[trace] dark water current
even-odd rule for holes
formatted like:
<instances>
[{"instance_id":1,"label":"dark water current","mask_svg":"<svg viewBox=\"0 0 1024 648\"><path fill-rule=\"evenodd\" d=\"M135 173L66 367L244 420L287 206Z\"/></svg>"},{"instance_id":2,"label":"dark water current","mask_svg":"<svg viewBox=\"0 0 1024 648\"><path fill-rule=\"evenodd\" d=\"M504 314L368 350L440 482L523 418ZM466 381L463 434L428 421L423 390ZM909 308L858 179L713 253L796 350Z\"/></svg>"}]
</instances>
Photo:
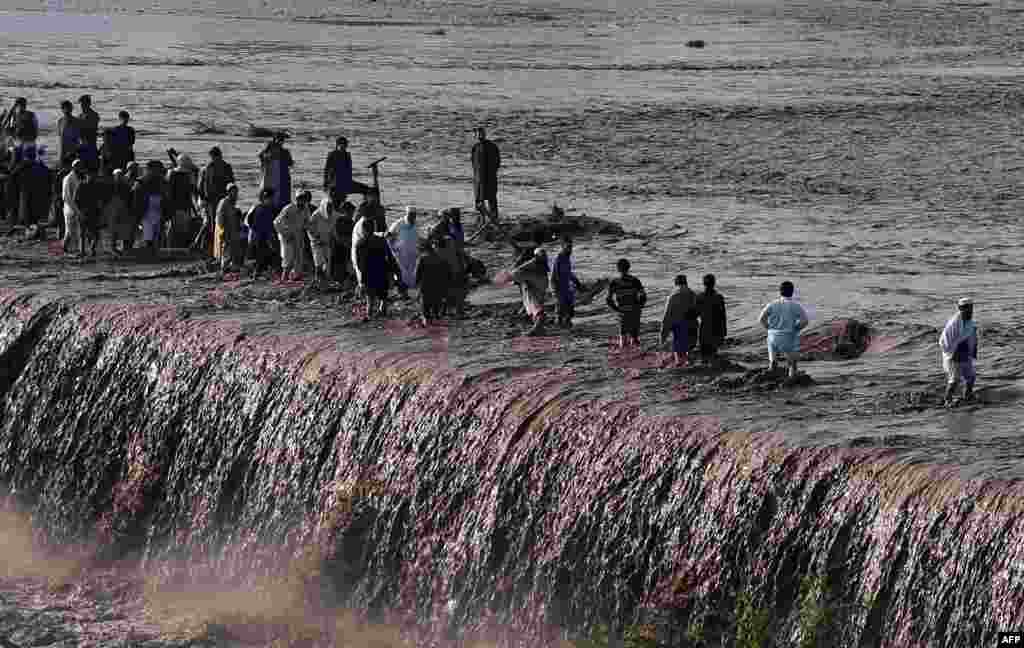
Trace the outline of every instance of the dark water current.
<instances>
[{"instance_id":1,"label":"dark water current","mask_svg":"<svg viewBox=\"0 0 1024 648\"><path fill-rule=\"evenodd\" d=\"M134 114L143 159L173 146L198 158L212 143L222 146L242 179L244 204L255 194L255 156L262 143L246 137L247 123L290 128L298 183L316 187L328 139L346 132L359 165L384 154L384 200L393 208L469 205L468 128L485 122L503 149L502 201L510 212L534 211L553 202L621 223L637 236L582 242L576 268L585 279L608 275L616 257L629 256L658 304L675 274L715 272L730 307L731 357L750 366L763 361L755 315L782 278L794 279L818 326L851 316L872 327L867 353L849 361L826 355L804 365L817 384L798 391L680 392L671 375L607 355L612 320L598 308L585 309L575 340L550 348L509 340L504 330L454 330L442 354L423 336L381 341L330 319L238 307L228 328L178 321L172 311L97 306L96 301L185 303L187 295L122 278L99 289L73 266L34 267L5 255L3 287L39 294L28 303L6 306L0 479L30 496L59 537L70 538L105 519L120 538L148 537L158 554L176 537L183 552L233 546L224 568L244 570L262 543L300 544L330 504L331 483L358 478L382 479L388 490L365 530L371 550L352 571L356 598L419 610L456 598L458 623L481 619L483 600L524 629L630 614L673 579L692 584L696 609L728 608L740 582L787 621L779 633L794 637L796 588L805 573L821 574L846 609L837 645L980 646L998 628L1023 624L1019 498L1024 446L1020 440L1024 255L1021 242L1024 3L1018 2L443 2L252 2L167 0L152 3L11 1L0 11L0 92L28 96L50 142L57 102L90 91L107 124L122 106ZM955 300L974 295L982 332L980 409L948 413L933 405L942 383L935 339ZM508 300L509 292L491 287L472 296L474 304ZM198 121L225 129L224 135L191 135ZM52 302L71 293L81 306Z\"/></svg>"}]
</instances>

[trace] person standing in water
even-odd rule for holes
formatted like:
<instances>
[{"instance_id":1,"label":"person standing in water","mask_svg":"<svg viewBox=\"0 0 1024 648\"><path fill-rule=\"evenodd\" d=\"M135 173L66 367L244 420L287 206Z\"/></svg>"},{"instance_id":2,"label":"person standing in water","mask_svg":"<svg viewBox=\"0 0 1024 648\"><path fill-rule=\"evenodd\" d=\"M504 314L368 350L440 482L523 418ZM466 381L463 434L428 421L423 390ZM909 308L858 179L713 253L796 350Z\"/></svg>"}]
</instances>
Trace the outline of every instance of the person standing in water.
<instances>
[{"instance_id":1,"label":"person standing in water","mask_svg":"<svg viewBox=\"0 0 1024 648\"><path fill-rule=\"evenodd\" d=\"M400 271L399 290L406 296L409 289L415 287L416 281L415 276L420 244L418 235L417 220L417 214L414 208L409 206L403 219L392 224L389 230L392 252L398 264Z\"/></svg>"},{"instance_id":2,"label":"person standing in water","mask_svg":"<svg viewBox=\"0 0 1024 648\"><path fill-rule=\"evenodd\" d=\"M318 285L330 279L335 247L335 233L337 221L341 214L341 205L336 191L330 190L330 197L323 199L317 209L312 212L306 227L306 232L312 252L314 271L314 284Z\"/></svg>"},{"instance_id":3,"label":"person standing in water","mask_svg":"<svg viewBox=\"0 0 1024 648\"><path fill-rule=\"evenodd\" d=\"M81 140L81 135L78 118L73 115L73 104L66 100L61 102L60 107L62 114L57 123L58 155L58 169L64 169L68 168L77 155Z\"/></svg>"},{"instance_id":4,"label":"person standing in water","mask_svg":"<svg viewBox=\"0 0 1024 648\"><path fill-rule=\"evenodd\" d=\"M99 130L100 118L98 114L92 107L92 101L91 96L86 94L81 96L78 101L80 108L80 114L77 118L82 141L92 149L97 151L97 143L99 135Z\"/></svg>"},{"instance_id":5,"label":"person standing in water","mask_svg":"<svg viewBox=\"0 0 1024 648\"><path fill-rule=\"evenodd\" d=\"M201 230L192 243L192 247L210 253L215 251L212 247L217 208L220 202L226 195L228 186L235 183L235 179L232 166L223 159L222 151L219 147L215 146L209 150L210 161L201 172L198 188L200 198L203 204L203 224Z\"/></svg>"},{"instance_id":6,"label":"person standing in water","mask_svg":"<svg viewBox=\"0 0 1024 648\"><path fill-rule=\"evenodd\" d=\"M699 319L699 333L698 337L701 362L709 365L715 361L719 348L722 344L727 334L727 322L724 298L716 289L716 277L712 274L707 274L703 278L704 291L697 298L697 312Z\"/></svg>"},{"instance_id":7,"label":"person standing in water","mask_svg":"<svg viewBox=\"0 0 1024 648\"><path fill-rule=\"evenodd\" d=\"M352 246L353 232L355 228L354 216L356 208L354 204L346 200L340 206L338 216L335 222L334 241L334 251L332 255L332 262L331 275L336 282L341 283L355 276L353 265ZM336 200L336 196L332 195L332 202Z\"/></svg>"},{"instance_id":8,"label":"person standing in water","mask_svg":"<svg viewBox=\"0 0 1024 648\"><path fill-rule=\"evenodd\" d=\"M263 273L269 273L272 269L275 256L273 245L275 211L273 207L273 190L265 189L258 195L258 203L251 208L246 216L245 221L248 227L248 239L247 254L255 261L250 277L255 280Z\"/></svg>"},{"instance_id":9,"label":"person standing in water","mask_svg":"<svg viewBox=\"0 0 1024 648\"><path fill-rule=\"evenodd\" d=\"M278 212L285 207L291 197L291 171L294 161L289 150L284 147L284 142L287 136L284 132L278 132L259 154L259 159L261 170L260 190L270 188L274 190L274 207Z\"/></svg>"},{"instance_id":10,"label":"person standing in water","mask_svg":"<svg viewBox=\"0 0 1024 648\"><path fill-rule=\"evenodd\" d=\"M300 278L298 267L301 267L301 258L306 237L306 225L311 215L310 205L312 197L310 191L300 191L296 193L294 201L283 208L273 223L279 237L282 268L281 281L294 281Z\"/></svg>"},{"instance_id":11,"label":"person standing in water","mask_svg":"<svg viewBox=\"0 0 1024 648\"><path fill-rule=\"evenodd\" d=\"M157 256L161 234L162 224L168 220L170 206L165 178L165 166L158 160L152 160L146 164L146 174L135 188L133 200L137 218L142 222L143 238L152 256Z\"/></svg>"},{"instance_id":12,"label":"person standing in water","mask_svg":"<svg viewBox=\"0 0 1024 648\"><path fill-rule=\"evenodd\" d=\"M416 263L415 278L415 285L419 288L422 310L421 320L424 326L428 326L431 321L438 319L443 315L449 286L453 279L453 274L448 262L441 258L437 252L435 239L428 239L421 247L421 253Z\"/></svg>"},{"instance_id":13,"label":"person standing in water","mask_svg":"<svg viewBox=\"0 0 1024 648\"><path fill-rule=\"evenodd\" d=\"M365 196L372 188L366 184L353 180L353 165L351 155L348 150L348 139L340 135L336 140L336 148L327 155L323 175L323 186L325 193L336 192L343 203L349 194L358 193Z\"/></svg>"},{"instance_id":14,"label":"person standing in water","mask_svg":"<svg viewBox=\"0 0 1024 648\"><path fill-rule=\"evenodd\" d=\"M128 163L135 160L134 146L136 141L136 130L129 126L130 114L122 109L119 113L119 125L108 131L106 137L106 143L108 151L108 167L113 170L125 168Z\"/></svg>"},{"instance_id":15,"label":"person standing in water","mask_svg":"<svg viewBox=\"0 0 1024 648\"><path fill-rule=\"evenodd\" d=\"M488 223L497 223L499 219L497 196L498 182L498 170L501 164L500 152L496 144L486 138L486 133L484 127L476 127L475 132L477 141L472 148L471 155L474 177L474 187L475 203L479 216L478 225L483 226Z\"/></svg>"},{"instance_id":16,"label":"person standing in water","mask_svg":"<svg viewBox=\"0 0 1024 648\"><path fill-rule=\"evenodd\" d=\"M79 248L80 240L81 214L77 206L75 198L78 189L86 172L86 166L81 160L75 159L71 166L71 170L64 179L62 183L62 192L63 212L65 223L64 250L66 254L77 251L81 253L85 249Z\"/></svg>"},{"instance_id":17,"label":"person standing in water","mask_svg":"<svg viewBox=\"0 0 1024 648\"><path fill-rule=\"evenodd\" d=\"M575 311L576 291L582 289L582 284L574 273L572 263L573 241L569 236L564 236L562 240L562 249L556 257L552 267L550 285L557 301L556 309L559 328L571 329Z\"/></svg>"},{"instance_id":18,"label":"person standing in water","mask_svg":"<svg viewBox=\"0 0 1024 648\"><path fill-rule=\"evenodd\" d=\"M607 305L619 315L620 325L619 347L624 349L630 342L639 347L640 343L639 334L643 308L646 304L647 296L644 288L639 279L629 273L631 265L627 259L620 259L615 266L621 275L610 282L608 290Z\"/></svg>"},{"instance_id":19,"label":"person standing in water","mask_svg":"<svg viewBox=\"0 0 1024 648\"><path fill-rule=\"evenodd\" d=\"M523 306L533 322L533 327L525 334L529 336L544 335L546 320L546 309L545 305L549 284L550 267L546 251L539 247L535 249L533 258L515 268L512 272L512 279L522 287Z\"/></svg>"},{"instance_id":20,"label":"person standing in water","mask_svg":"<svg viewBox=\"0 0 1024 648\"><path fill-rule=\"evenodd\" d=\"M371 222L375 233L386 233L387 229L386 214L386 210L380 203L380 196L379 191L375 188L370 188L364 197L363 201L359 206L356 213L356 221L364 219Z\"/></svg>"},{"instance_id":21,"label":"person standing in water","mask_svg":"<svg viewBox=\"0 0 1024 648\"><path fill-rule=\"evenodd\" d=\"M389 290L391 271L388 248L383 236L375 232L372 220L364 218L359 220L359 225L362 229L362 236L355 248L357 265L363 291L366 301L366 314L363 321L368 321L376 315L385 316L387 298Z\"/></svg>"},{"instance_id":22,"label":"person standing in water","mask_svg":"<svg viewBox=\"0 0 1024 648\"><path fill-rule=\"evenodd\" d=\"M687 277L681 274L675 277L674 282L677 290L667 298L660 331L660 340L663 344L671 333L673 340L673 358L675 366L685 366L689 361L690 339L696 332L691 323L696 304L696 297L687 285Z\"/></svg>"},{"instance_id":23,"label":"person standing in water","mask_svg":"<svg viewBox=\"0 0 1024 648\"><path fill-rule=\"evenodd\" d=\"M16 141L15 146L15 162L20 161L23 151L28 147L34 147L38 137L39 125L37 116L27 108L27 99L23 97L18 97L15 102L14 108L11 114L12 130Z\"/></svg>"},{"instance_id":24,"label":"person standing in water","mask_svg":"<svg viewBox=\"0 0 1024 648\"><path fill-rule=\"evenodd\" d=\"M221 260L221 273L226 274L240 264L241 240L240 242L241 233L240 212L237 207L239 192L238 187L233 183L227 186L225 196L218 205L216 215L214 240L215 250L215 256Z\"/></svg>"},{"instance_id":25,"label":"person standing in water","mask_svg":"<svg viewBox=\"0 0 1024 648\"><path fill-rule=\"evenodd\" d=\"M759 322L768 331L767 340L769 355L769 369L776 372L780 356L786 360L789 366L789 377L796 377L800 346L800 331L807 326L809 320L803 307L793 299L795 288L791 281L783 281L780 286L780 298L764 307L759 317Z\"/></svg>"},{"instance_id":26,"label":"person standing in water","mask_svg":"<svg viewBox=\"0 0 1024 648\"><path fill-rule=\"evenodd\" d=\"M973 317L973 301L969 298L963 298L958 301L958 313L948 320L939 338L939 343L942 353L943 368L948 377L944 401L945 406L951 407L956 404L953 397L961 380L965 383L963 400L969 402L973 400L976 377L975 365L977 357L978 343L977 327Z\"/></svg>"}]
</instances>

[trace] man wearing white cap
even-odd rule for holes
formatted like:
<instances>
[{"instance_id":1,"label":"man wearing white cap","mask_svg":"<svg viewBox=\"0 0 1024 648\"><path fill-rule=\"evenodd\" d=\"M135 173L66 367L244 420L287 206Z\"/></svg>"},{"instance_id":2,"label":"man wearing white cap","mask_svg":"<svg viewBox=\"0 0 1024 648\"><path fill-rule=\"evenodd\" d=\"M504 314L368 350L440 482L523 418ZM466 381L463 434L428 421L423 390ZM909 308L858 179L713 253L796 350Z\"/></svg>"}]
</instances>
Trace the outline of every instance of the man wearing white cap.
<instances>
[{"instance_id":1,"label":"man wearing white cap","mask_svg":"<svg viewBox=\"0 0 1024 648\"><path fill-rule=\"evenodd\" d=\"M312 253L315 274L314 282L318 285L329 276L333 261L333 254L335 246L335 231L336 223L341 214L342 199L338 192L332 188L329 197L324 199L316 210L312 212L306 226L306 232Z\"/></svg>"},{"instance_id":2,"label":"man wearing white cap","mask_svg":"<svg viewBox=\"0 0 1024 648\"><path fill-rule=\"evenodd\" d=\"M299 190L295 195L294 201L283 208L273 223L279 237L282 268L282 281L297 280L299 276L298 268L302 266L302 258L303 248L306 237L306 226L311 214L310 205L312 196L309 191Z\"/></svg>"},{"instance_id":3,"label":"man wearing white cap","mask_svg":"<svg viewBox=\"0 0 1024 648\"><path fill-rule=\"evenodd\" d=\"M977 327L973 317L973 300L965 297L958 301L958 313L948 320L939 338L939 345L942 352L943 366L948 378L947 388L945 394L945 403L947 407L954 405L953 396L961 380L965 383L963 401L973 400L973 390L976 378L975 365L977 357L978 340Z\"/></svg>"}]
</instances>

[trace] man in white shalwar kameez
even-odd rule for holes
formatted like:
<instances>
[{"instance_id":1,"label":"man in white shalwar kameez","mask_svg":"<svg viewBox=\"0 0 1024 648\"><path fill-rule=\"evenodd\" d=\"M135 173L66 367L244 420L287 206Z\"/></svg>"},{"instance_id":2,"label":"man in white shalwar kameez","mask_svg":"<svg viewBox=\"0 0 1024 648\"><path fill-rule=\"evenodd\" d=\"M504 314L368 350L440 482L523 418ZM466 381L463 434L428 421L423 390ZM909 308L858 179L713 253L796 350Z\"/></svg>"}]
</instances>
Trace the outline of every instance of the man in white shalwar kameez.
<instances>
[{"instance_id":1,"label":"man in white shalwar kameez","mask_svg":"<svg viewBox=\"0 0 1024 648\"><path fill-rule=\"evenodd\" d=\"M299 277L299 273L296 267L302 255L305 236L305 228L310 215L311 192L307 191L300 191L296 193L295 200L283 208L273 223L279 237L282 263L282 281L295 280Z\"/></svg>"},{"instance_id":2,"label":"man in white shalwar kameez","mask_svg":"<svg viewBox=\"0 0 1024 648\"><path fill-rule=\"evenodd\" d=\"M965 383L963 401L972 401L976 376L975 365L977 356L978 342L977 326L973 318L973 301L969 298L963 298L958 301L958 313L948 320L939 338L939 345L942 352L943 369L947 375L947 388L945 394L945 403L947 407L955 404L953 396L961 380Z\"/></svg>"},{"instance_id":3,"label":"man in white shalwar kameez","mask_svg":"<svg viewBox=\"0 0 1024 648\"><path fill-rule=\"evenodd\" d=\"M306 232L310 243L315 270L315 281L318 285L324 278L330 276L330 270L334 248L335 238L335 227L338 219L341 214L341 202L333 192L331 197L325 198L320 205L310 216L306 228Z\"/></svg>"},{"instance_id":4,"label":"man in white shalwar kameez","mask_svg":"<svg viewBox=\"0 0 1024 648\"><path fill-rule=\"evenodd\" d=\"M416 286L415 273L419 250L419 243L416 222L417 215L413 207L407 207L404 219L397 221L390 226L389 232L392 243L392 250L400 268L401 280L406 290Z\"/></svg>"}]
</instances>

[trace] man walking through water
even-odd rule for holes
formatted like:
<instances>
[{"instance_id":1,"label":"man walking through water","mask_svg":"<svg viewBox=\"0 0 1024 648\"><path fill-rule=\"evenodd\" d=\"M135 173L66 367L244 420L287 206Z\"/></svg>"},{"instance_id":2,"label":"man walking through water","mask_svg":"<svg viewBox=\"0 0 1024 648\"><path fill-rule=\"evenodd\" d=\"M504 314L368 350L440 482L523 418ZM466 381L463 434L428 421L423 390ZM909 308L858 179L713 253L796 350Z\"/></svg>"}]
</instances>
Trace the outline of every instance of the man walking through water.
<instances>
[{"instance_id":1,"label":"man walking through water","mask_svg":"<svg viewBox=\"0 0 1024 648\"><path fill-rule=\"evenodd\" d=\"M550 281L552 290L557 300L557 315L559 328L572 329L572 319L575 314L575 303L576 291L582 289L582 285L573 271L572 259L573 243L570 237L564 236L562 240L562 248L553 265Z\"/></svg>"},{"instance_id":2,"label":"man walking through water","mask_svg":"<svg viewBox=\"0 0 1024 648\"><path fill-rule=\"evenodd\" d=\"M942 352L943 366L948 378L944 402L946 407L954 406L959 403L953 400L953 396L961 380L966 384L962 401L969 402L973 400L973 391L976 378L975 364L977 357L978 340L976 323L973 319L973 301L969 298L963 298L958 301L958 313L948 320L939 338L939 345Z\"/></svg>"},{"instance_id":3,"label":"man walking through water","mask_svg":"<svg viewBox=\"0 0 1024 648\"><path fill-rule=\"evenodd\" d=\"M716 289L716 279L714 274L706 274L703 278L704 292L697 297L697 312L700 320L698 337L701 361L705 364L712 364L716 361L718 350L727 335L727 321L725 304L723 296Z\"/></svg>"},{"instance_id":4,"label":"man walking through water","mask_svg":"<svg viewBox=\"0 0 1024 648\"><path fill-rule=\"evenodd\" d=\"M624 348L630 343L640 347L639 333L642 316L642 310L646 303L647 297L645 290L639 279L629 273L631 265L627 259L619 259L616 266L620 276L610 282L608 290L607 305L619 315L620 325L619 347Z\"/></svg>"},{"instance_id":5,"label":"man walking through water","mask_svg":"<svg viewBox=\"0 0 1024 648\"><path fill-rule=\"evenodd\" d=\"M777 371L779 359L781 355L788 362L789 378L796 377L800 346L800 331L808 325L808 317L802 306L793 299L795 288L791 281L783 281L780 286L780 298L764 307L759 317L759 321L768 332L767 341L769 356L769 371Z\"/></svg>"},{"instance_id":6,"label":"man walking through water","mask_svg":"<svg viewBox=\"0 0 1024 648\"><path fill-rule=\"evenodd\" d=\"M501 163L499 150L496 144L486 138L486 132L482 126L475 129L477 140L472 149L471 158L474 175L474 191L476 208L479 214L478 224L481 228L489 222L496 225L499 219L497 199L497 175Z\"/></svg>"}]
</instances>

